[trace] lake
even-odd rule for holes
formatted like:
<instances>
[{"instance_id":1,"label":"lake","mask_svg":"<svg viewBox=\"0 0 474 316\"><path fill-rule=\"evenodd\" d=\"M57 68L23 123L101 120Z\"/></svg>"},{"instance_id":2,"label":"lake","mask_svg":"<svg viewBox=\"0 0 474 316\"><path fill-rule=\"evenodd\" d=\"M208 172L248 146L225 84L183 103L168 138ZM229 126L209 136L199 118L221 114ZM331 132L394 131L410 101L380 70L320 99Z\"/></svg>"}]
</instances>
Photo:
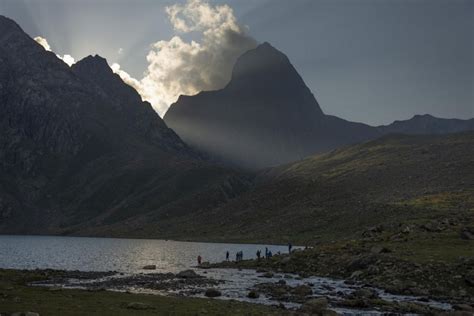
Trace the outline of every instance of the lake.
<instances>
[{"instance_id":1,"label":"lake","mask_svg":"<svg viewBox=\"0 0 474 316\"><path fill-rule=\"evenodd\" d=\"M108 272L106 271L118 271L110 276L93 278L73 277L58 281L40 281L35 285L85 289L102 288L110 290L164 295L175 294L187 296L204 297L204 293L208 285L187 285L178 280L178 287L173 287L165 291L155 289L160 277L169 272L176 273L196 266L198 254L203 257L203 261L218 262L225 260L226 251L230 252L233 261L237 251L243 251L245 259L255 258L257 249L264 251L266 247L274 253L288 251L287 246L270 245L186 242L163 240L137 239L72 237L54 236L30 236L0 235L0 268L25 269L51 269ZM272 283L283 282L291 287L310 286L313 297L326 296L335 301L339 300L365 285L330 278L318 277L301 278L296 275L276 273L271 277L262 278L261 274L252 270L221 269L194 270L204 278L218 282L212 285L222 293L221 299L229 299L264 304L283 304L288 308L297 308L300 304L289 301L279 302L263 294L256 300L247 297L249 290L262 283ZM416 297L389 294L380 289L373 288L381 299L388 301L417 301ZM380 311L349 309L334 307L335 310L344 315L350 315L362 313L368 315L379 315ZM422 303L442 309L451 309L449 304L430 300ZM158 270L150 271L142 270L145 265L156 265ZM171 281L165 280L163 284L172 284Z\"/></svg>"},{"instance_id":2,"label":"lake","mask_svg":"<svg viewBox=\"0 0 474 316\"><path fill-rule=\"evenodd\" d=\"M283 253L288 251L287 246L247 244L208 243L198 242L187 242L164 240L140 239L110 238L71 237L57 236L28 236L4 235L0 238L0 268L29 269L53 269L93 271L141 272L144 265L156 264L158 272L177 272L197 264L197 256L201 254L203 261L218 262L225 260L226 251L230 252L231 260L235 260L236 252L243 251L244 259L255 258L257 250L264 250L267 246L274 254L279 251Z\"/></svg>"}]
</instances>

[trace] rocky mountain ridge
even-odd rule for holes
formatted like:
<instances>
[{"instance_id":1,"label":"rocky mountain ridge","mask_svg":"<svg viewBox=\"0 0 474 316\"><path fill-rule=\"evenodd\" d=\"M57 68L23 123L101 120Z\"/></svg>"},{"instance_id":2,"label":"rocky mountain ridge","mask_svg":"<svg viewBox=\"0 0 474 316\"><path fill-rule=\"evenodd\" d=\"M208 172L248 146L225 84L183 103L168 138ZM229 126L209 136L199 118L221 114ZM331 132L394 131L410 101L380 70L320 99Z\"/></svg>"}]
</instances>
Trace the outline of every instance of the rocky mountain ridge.
<instances>
[{"instance_id":1,"label":"rocky mountain ridge","mask_svg":"<svg viewBox=\"0 0 474 316\"><path fill-rule=\"evenodd\" d=\"M198 150L226 163L249 169L260 169L300 160L313 154L324 152L343 146L373 139L389 133L432 134L451 133L474 129L474 120L447 120L424 116L416 116L411 120L395 122L391 125L375 127L360 123L350 122L334 116L324 114L316 99L287 57L268 43L263 43L256 48L245 53L236 61L230 82L226 87L217 91L206 91L193 96L182 96L170 108L164 117L165 122L188 144Z\"/></svg>"},{"instance_id":2,"label":"rocky mountain ridge","mask_svg":"<svg viewBox=\"0 0 474 316\"><path fill-rule=\"evenodd\" d=\"M175 212L184 212L223 201L245 187L245 177L240 173L209 164L190 148L164 123L147 102L142 102L140 96L111 71L106 61L98 56L85 58L71 68L26 35L14 21L0 15L0 231L5 233L72 233L79 227L121 221L150 212L170 216ZM202 204L196 203L199 198Z\"/></svg>"}]
</instances>

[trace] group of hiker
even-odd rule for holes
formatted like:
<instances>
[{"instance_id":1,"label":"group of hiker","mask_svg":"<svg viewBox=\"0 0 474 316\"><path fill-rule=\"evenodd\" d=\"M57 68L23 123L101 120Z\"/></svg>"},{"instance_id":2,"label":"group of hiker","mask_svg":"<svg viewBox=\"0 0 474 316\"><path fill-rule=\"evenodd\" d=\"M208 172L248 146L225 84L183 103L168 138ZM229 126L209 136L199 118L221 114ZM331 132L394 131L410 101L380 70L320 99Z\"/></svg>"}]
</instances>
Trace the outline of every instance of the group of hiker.
<instances>
[{"instance_id":1,"label":"group of hiker","mask_svg":"<svg viewBox=\"0 0 474 316\"><path fill-rule=\"evenodd\" d=\"M264 258L268 259L272 257L273 255L272 251L267 248L269 247L265 247L265 251ZM238 262L243 260L243 251L239 251L237 252L236 253L236 260L234 261ZM262 252L259 248L256 253L257 260L259 260L264 257L262 257ZM288 253L291 254L293 245L290 242L288 245ZM230 252L226 250L226 261L230 261ZM200 255L197 257L198 265L201 265L202 261L202 257ZM276 254L281 254L279 250Z\"/></svg>"}]
</instances>

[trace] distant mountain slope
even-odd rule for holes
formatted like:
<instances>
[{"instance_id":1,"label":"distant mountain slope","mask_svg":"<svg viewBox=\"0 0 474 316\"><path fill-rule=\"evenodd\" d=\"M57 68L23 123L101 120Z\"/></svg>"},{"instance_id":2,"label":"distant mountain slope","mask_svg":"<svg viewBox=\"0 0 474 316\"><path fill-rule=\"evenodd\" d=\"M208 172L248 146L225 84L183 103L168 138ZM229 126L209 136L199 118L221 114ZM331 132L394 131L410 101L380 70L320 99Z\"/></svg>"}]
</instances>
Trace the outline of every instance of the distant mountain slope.
<instances>
[{"instance_id":1,"label":"distant mountain slope","mask_svg":"<svg viewBox=\"0 0 474 316\"><path fill-rule=\"evenodd\" d=\"M239 173L210 165L184 143L139 96L136 92L111 71L105 60L99 57L88 57L70 68L51 52L47 52L10 19L0 15L0 233L72 233L80 227L89 227L122 221L147 213L169 217L218 204L245 188L246 178Z\"/></svg>"},{"instance_id":2,"label":"distant mountain slope","mask_svg":"<svg viewBox=\"0 0 474 316\"><path fill-rule=\"evenodd\" d=\"M420 136L390 135L362 144L350 146L307 158L302 161L274 168L261 173L250 191L211 211L194 213L189 216L177 217L159 224L167 227L169 237L177 236L185 230L188 238L218 240L235 240L306 243L312 244L320 240L360 238L363 231L378 225L398 227L400 223L414 221L425 222L447 218L453 222L474 226L474 132L439 136ZM173 228L179 226L179 232Z\"/></svg>"},{"instance_id":3,"label":"distant mountain slope","mask_svg":"<svg viewBox=\"0 0 474 316\"><path fill-rule=\"evenodd\" d=\"M374 127L359 123L350 122L337 117L324 114L315 98L286 56L265 42L256 48L245 53L236 61L230 83L222 90L202 92L194 96L181 96L176 103L172 105L164 117L165 122L189 145L219 160L245 168L258 169L300 160L312 154L323 152L345 145L357 143L391 133L422 134L444 134L474 129L474 119L468 121L439 119L428 115L416 116L411 120L395 122L387 126Z\"/></svg>"},{"instance_id":4,"label":"distant mountain slope","mask_svg":"<svg viewBox=\"0 0 474 316\"><path fill-rule=\"evenodd\" d=\"M408 120L396 121L389 125L376 127L383 134L393 133L414 134L443 134L454 133L471 130L474 130L474 119L465 120L457 119L450 119L438 118L428 114L423 115L416 115L412 118Z\"/></svg>"},{"instance_id":5,"label":"distant mountain slope","mask_svg":"<svg viewBox=\"0 0 474 316\"><path fill-rule=\"evenodd\" d=\"M286 56L266 42L242 55L236 62L230 82L224 89L218 91L202 92L195 96L181 96L177 102L171 106L163 120L188 144L221 160L247 168L256 169L298 160L311 154L334 148L343 144L359 142L380 135L376 129L363 124L349 122L336 117L324 115L315 98Z\"/></svg>"}]
</instances>

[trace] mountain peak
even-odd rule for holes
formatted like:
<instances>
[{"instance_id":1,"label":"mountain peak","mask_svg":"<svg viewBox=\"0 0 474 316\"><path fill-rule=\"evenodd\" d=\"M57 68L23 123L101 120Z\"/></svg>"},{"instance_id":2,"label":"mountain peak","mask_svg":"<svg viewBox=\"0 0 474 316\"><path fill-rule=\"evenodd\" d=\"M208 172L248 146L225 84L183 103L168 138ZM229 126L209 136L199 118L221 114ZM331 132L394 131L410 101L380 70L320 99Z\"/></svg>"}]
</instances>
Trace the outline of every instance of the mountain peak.
<instances>
[{"instance_id":1,"label":"mountain peak","mask_svg":"<svg viewBox=\"0 0 474 316\"><path fill-rule=\"evenodd\" d=\"M16 45L15 43L28 41L32 39L28 35L24 33L21 27L13 20L0 14L0 41L3 47L11 47Z\"/></svg>"},{"instance_id":2,"label":"mountain peak","mask_svg":"<svg viewBox=\"0 0 474 316\"><path fill-rule=\"evenodd\" d=\"M413 116L412 119L434 119L436 118L432 115L430 114L426 114L420 115L422 114L417 114Z\"/></svg>"},{"instance_id":3,"label":"mountain peak","mask_svg":"<svg viewBox=\"0 0 474 316\"><path fill-rule=\"evenodd\" d=\"M10 29L13 30L21 30L20 26L14 21L6 16L0 15L0 28L2 31L3 34L5 30L6 31Z\"/></svg>"},{"instance_id":4,"label":"mountain peak","mask_svg":"<svg viewBox=\"0 0 474 316\"><path fill-rule=\"evenodd\" d=\"M112 73L112 70L108 64L106 59L97 54L93 56L91 55L90 55L82 59L78 62L73 65L72 68L79 71L87 69L89 71L87 72L92 72L96 73L103 72Z\"/></svg>"},{"instance_id":5,"label":"mountain peak","mask_svg":"<svg viewBox=\"0 0 474 316\"><path fill-rule=\"evenodd\" d=\"M292 68L291 64L287 56L275 48L267 42L262 43L255 48L246 52L238 58L234 67L232 75L232 79L246 78L257 75L261 75L276 70L286 68Z\"/></svg>"}]
</instances>

